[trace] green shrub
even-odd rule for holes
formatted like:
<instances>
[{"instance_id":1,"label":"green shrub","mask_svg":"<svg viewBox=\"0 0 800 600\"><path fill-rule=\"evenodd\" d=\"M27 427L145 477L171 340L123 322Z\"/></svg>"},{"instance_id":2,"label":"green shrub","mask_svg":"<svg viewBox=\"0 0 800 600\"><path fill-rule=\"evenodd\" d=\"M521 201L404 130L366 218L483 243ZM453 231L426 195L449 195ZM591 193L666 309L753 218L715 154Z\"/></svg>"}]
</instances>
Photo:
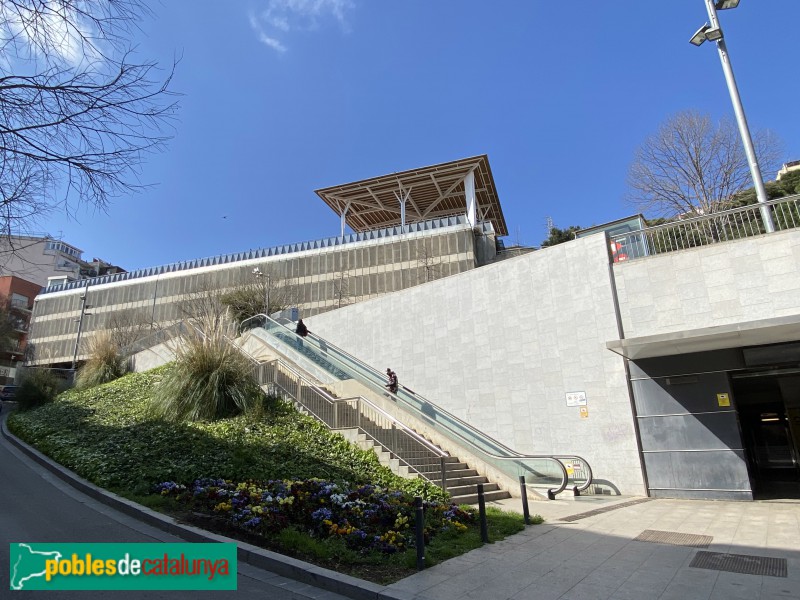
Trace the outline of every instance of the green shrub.
<instances>
[{"instance_id":1,"label":"green shrub","mask_svg":"<svg viewBox=\"0 0 800 600\"><path fill-rule=\"evenodd\" d=\"M16 400L21 411L26 411L51 402L69 385L66 381L57 377L50 369L26 369L16 393Z\"/></svg>"},{"instance_id":2,"label":"green shrub","mask_svg":"<svg viewBox=\"0 0 800 600\"><path fill-rule=\"evenodd\" d=\"M232 416L253 410L262 395L261 391L252 375L252 365L222 334L214 334L207 337L200 335L185 338L183 344L177 348L175 366L169 370L155 390L150 405L151 414L168 422L209 421Z\"/></svg>"},{"instance_id":3,"label":"green shrub","mask_svg":"<svg viewBox=\"0 0 800 600\"><path fill-rule=\"evenodd\" d=\"M86 389L115 380L125 374L127 370L124 358L121 354L118 346L114 341L110 333L104 331L99 333L91 338L89 344L89 351L90 357L78 372L76 379L76 389Z\"/></svg>"}]
</instances>

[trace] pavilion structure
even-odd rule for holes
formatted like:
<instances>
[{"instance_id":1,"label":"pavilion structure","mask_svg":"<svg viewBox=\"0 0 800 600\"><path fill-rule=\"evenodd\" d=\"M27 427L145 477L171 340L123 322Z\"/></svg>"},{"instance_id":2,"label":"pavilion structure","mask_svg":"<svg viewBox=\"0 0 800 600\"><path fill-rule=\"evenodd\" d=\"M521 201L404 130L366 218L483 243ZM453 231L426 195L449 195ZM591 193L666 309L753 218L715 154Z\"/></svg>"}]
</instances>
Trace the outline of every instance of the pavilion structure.
<instances>
[{"instance_id":1,"label":"pavilion structure","mask_svg":"<svg viewBox=\"0 0 800 600\"><path fill-rule=\"evenodd\" d=\"M347 225L355 232L405 225L433 219L466 214L468 222L474 226L487 221L491 222L497 236L509 235L501 207L487 155L472 157L315 190L318 196L341 218L341 236Z\"/></svg>"}]
</instances>

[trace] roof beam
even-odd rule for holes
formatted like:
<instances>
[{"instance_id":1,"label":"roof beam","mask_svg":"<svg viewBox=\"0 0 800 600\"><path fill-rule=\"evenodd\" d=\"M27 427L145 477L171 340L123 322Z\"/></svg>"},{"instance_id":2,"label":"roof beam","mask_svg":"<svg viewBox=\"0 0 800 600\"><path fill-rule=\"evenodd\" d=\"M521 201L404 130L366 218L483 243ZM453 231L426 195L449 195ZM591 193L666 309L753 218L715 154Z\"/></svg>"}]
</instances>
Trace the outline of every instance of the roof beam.
<instances>
[{"instance_id":1,"label":"roof beam","mask_svg":"<svg viewBox=\"0 0 800 600\"><path fill-rule=\"evenodd\" d=\"M431 214L435 207L439 205L444 199L450 196L453 191L459 184L463 182L464 177L461 177L456 181L446 190L444 194L440 194L438 198L429 206L421 216L423 218Z\"/></svg>"}]
</instances>

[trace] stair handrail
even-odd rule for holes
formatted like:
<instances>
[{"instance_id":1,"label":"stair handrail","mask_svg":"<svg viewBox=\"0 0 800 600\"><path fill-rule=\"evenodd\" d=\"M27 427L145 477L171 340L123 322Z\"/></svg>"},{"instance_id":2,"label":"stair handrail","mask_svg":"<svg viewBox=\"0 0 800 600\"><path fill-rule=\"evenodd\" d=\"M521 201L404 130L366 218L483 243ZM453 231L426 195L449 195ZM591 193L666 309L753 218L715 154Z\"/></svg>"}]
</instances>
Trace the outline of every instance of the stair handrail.
<instances>
[{"instance_id":1,"label":"stair handrail","mask_svg":"<svg viewBox=\"0 0 800 600\"><path fill-rule=\"evenodd\" d=\"M465 428L477 432L492 443L518 458L553 458L559 461L577 459L588 472L585 483L580 486L575 486L573 491L580 492L585 491L592 484L593 473L591 466L585 458L575 454L531 455L523 454L509 447L485 433L479 431L472 425L464 421L450 412L410 389L400 384L407 393L434 407L441 413ZM370 371L379 377L383 378L384 374L346 351L327 340L323 340L325 345L344 355L349 359ZM308 335L319 342L321 338L309 331ZM498 455L487 453L497 459L504 458ZM456 432L452 432L468 442L470 441ZM423 412L423 416L430 421L431 419Z\"/></svg>"},{"instance_id":2,"label":"stair handrail","mask_svg":"<svg viewBox=\"0 0 800 600\"><path fill-rule=\"evenodd\" d=\"M554 455L534 455L524 454L514 451L446 411L405 387L400 386L416 398L420 398L432 406L437 408L443 414L456 421L465 428L494 443L501 448L508 451L513 456L503 456L481 448L458 432L451 429L445 429L448 433L458 437L464 444L489 457L493 460L506 461L535 460L545 460L553 462L561 474L561 482L558 487L547 490L548 499L554 499L556 495L564 491L569 483L569 476L563 463ZM373 368L324 339L310 333L318 345L321 339L326 346L340 352L356 363L382 378L384 376ZM257 314L241 322L242 327L249 321L259 319L266 323L271 322L297 337L300 337L289 328L264 314ZM592 474L588 462L580 457L574 456L585 463L588 470L587 483L580 487L575 486L574 490L578 493L590 485ZM422 411L418 411L424 418L435 426L435 422ZM528 465L520 465L530 472L534 472ZM342 362L334 357L328 357L332 360L340 363ZM343 365L348 372L352 369ZM395 394L390 394L399 399L400 397Z\"/></svg>"},{"instance_id":3,"label":"stair handrail","mask_svg":"<svg viewBox=\"0 0 800 600\"><path fill-rule=\"evenodd\" d=\"M186 320L181 320L175 322L168 326L160 328L128 344L119 351L122 356L131 356L139 352L153 347L158 344L167 342L183 333L183 329L186 325ZM155 344L152 342L153 338L160 340Z\"/></svg>"},{"instance_id":4,"label":"stair handrail","mask_svg":"<svg viewBox=\"0 0 800 600\"><path fill-rule=\"evenodd\" d=\"M279 357L271 361L267 361L258 364L270 364L274 362L280 363L282 367L291 372L301 380L309 387L316 391L333 403L356 399L364 403L383 416L402 430L407 432L410 437L436 454L440 457L448 457L451 455L435 445L431 442L365 397L361 396L354 396L347 398L337 398L331 395L328 391L312 381L302 373L284 360Z\"/></svg>"},{"instance_id":5,"label":"stair handrail","mask_svg":"<svg viewBox=\"0 0 800 600\"><path fill-rule=\"evenodd\" d=\"M280 363L282 367L291 372L308 386L318 392L328 400L334 403L355 399L367 405L405 432L416 441L441 457L446 457L450 454L436 446L428 440L368 399L362 396L353 396L349 398L335 398L329 392L312 381L280 357L278 357L272 361L260 361L242 347L226 336L224 336L227 342L237 349L257 367L259 367L263 364L269 364L276 361Z\"/></svg>"}]
</instances>

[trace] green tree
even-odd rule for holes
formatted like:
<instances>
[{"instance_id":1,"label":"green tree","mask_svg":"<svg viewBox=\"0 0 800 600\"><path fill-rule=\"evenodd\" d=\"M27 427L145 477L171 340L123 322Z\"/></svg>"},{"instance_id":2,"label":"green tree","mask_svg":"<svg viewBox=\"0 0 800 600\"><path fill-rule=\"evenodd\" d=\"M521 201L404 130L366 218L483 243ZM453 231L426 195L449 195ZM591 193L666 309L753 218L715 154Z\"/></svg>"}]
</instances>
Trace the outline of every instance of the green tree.
<instances>
[{"instance_id":1,"label":"green tree","mask_svg":"<svg viewBox=\"0 0 800 600\"><path fill-rule=\"evenodd\" d=\"M541 242L541 247L548 247L567 242L575 239L575 235L582 227L573 225L565 229L561 229L556 227L551 228L548 238Z\"/></svg>"},{"instance_id":2,"label":"green tree","mask_svg":"<svg viewBox=\"0 0 800 600\"><path fill-rule=\"evenodd\" d=\"M10 305L10 301L6 297L0 296L0 351L5 352L16 350L17 344L17 335L15 332L12 321L12 316L9 309Z\"/></svg>"}]
</instances>

